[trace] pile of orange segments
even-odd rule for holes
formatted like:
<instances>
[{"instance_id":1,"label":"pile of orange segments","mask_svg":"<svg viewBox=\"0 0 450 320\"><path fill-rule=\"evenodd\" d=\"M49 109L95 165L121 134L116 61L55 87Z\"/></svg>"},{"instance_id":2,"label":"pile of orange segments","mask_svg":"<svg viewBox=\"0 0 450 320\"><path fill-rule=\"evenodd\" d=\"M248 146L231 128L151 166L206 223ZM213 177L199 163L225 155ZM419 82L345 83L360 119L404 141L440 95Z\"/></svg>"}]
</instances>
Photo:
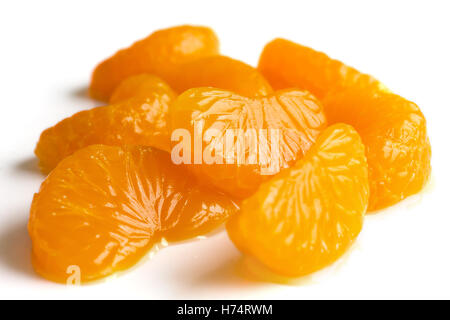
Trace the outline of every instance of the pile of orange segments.
<instances>
[{"instance_id":1,"label":"pile of orange segments","mask_svg":"<svg viewBox=\"0 0 450 320\"><path fill-rule=\"evenodd\" d=\"M348 250L362 229L365 214L390 206L421 190L429 179L431 150L424 117L417 105L391 92L378 80L310 48L282 39L272 40L263 50L257 68L220 54L218 38L210 28L196 26L179 26L155 32L100 63L93 72L90 87L91 98L105 101L106 105L77 113L42 132L35 150L42 171L48 175L33 199L28 226L33 245L32 257L35 270L44 277L57 282L65 282L71 267L78 266L82 282L96 280L133 266L161 241L175 242L207 234L225 223L230 238L239 250L256 259L275 273L289 277L298 277L312 273L333 263Z\"/></svg>"}]
</instances>

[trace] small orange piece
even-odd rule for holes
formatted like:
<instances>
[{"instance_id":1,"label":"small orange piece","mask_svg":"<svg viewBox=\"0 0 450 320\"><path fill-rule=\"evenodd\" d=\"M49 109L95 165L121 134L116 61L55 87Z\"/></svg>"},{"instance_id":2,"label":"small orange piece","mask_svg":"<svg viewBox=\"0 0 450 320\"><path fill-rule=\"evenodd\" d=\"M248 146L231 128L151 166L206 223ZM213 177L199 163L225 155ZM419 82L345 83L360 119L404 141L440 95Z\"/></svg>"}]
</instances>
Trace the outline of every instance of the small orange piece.
<instances>
[{"instance_id":1,"label":"small orange piece","mask_svg":"<svg viewBox=\"0 0 450 320\"><path fill-rule=\"evenodd\" d=\"M350 246L360 232L367 207L369 194L368 169L364 151L364 147L358 134L350 125L338 124L327 128L303 159L299 160L296 165L284 171L261 185L255 194L242 202L241 211L227 222L228 234L236 246L245 253L255 257L272 270L284 276L295 277L306 275L329 265L338 259Z\"/></svg>"},{"instance_id":2,"label":"small orange piece","mask_svg":"<svg viewBox=\"0 0 450 320\"><path fill-rule=\"evenodd\" d=\"M145 97L152 96L156 92L162 93L166 92L170 92L172 97L174 95L171 87L160 78L156 76L148 74L137 74L139 75L134 75L127 78L120 83L113 92L109 100L109 104L114 104L126 100L130 98L139 97Z\"/></svg>"},{"instance_id":3,"label":"small orange piece","mask_svg":"<svg viewBox=\"0 0 450 320\"><path fill-rule=\"evenodd\" d=\"M94 98L104 101L108 101L113 91L122 80L132 75L144 73L153 74L165 79L176 69L179 64L207 56L219 54L219 44L216 34L210 29L205 27L193 26L179 26L157 31L146 38L138 41L128 48L120 50L116 54L99 64L93 72L90 88L90 95Z\"/></svg>"},{"instance_id":4,"label":"small orange piece","mask_svg":"<svg viewBox=\"0 0 450 320\"><path fill-rule=\"evenodd\" d=\"M182 240L209 232L225 221L237 209L235 204L225 196L199 186L194 177L181 167L173 165L168 153L149 147L118 147L99 145L93 145L78 151L60 162L42 184L39 192L35 195L32 203L28 228L33 245L32 257L34 267L39 274L53 281L64 282L69 277L68 268L74 266L79 268L82 282L94 280L131 267L164 237L169 240Z\"/></svg>"},{"instance_id":5,"label":"small orange piece","mask_svg":"<svg viewBox=\"0 0 450 320\"><path fill-rule=\"evenodd\" d=\"M266 46L260 58L259 69L275 88L296 87L309 90L322 100L329 124L343 122L354 126L361 136L367 151L371 191L369 211L383 208L396 203L408 196L419 192L428 180L431 169L430 165L431 151L426 128L426 120L417 105L388 91L379 81L317 51L283 39L276 39Z\"/></svg>"},{"instance_id":6,"label":"small orange piece","mask_svg":"<svg viewBox=\"0 0 450 320\"><path fill-rule=\"evenodd\" d=\"M92 109L79 112L70 117L63 120L54 126L45 130L41 135L35 151L40 163L40 167L43 172L48 172L55 167L57 163L77 150L92 144L115 145L119 146L124 144L153 146L168 151L170 147L170 132L168 126L168 116L169 106L176 97L175 93L162 81L159 86L155 86L154 90L143 96L139 96L108 106L97 107Z\"/></svg>"},{"instance_id":7,"label":"small orange piece","mask_svg":"<svg viewBox=\"0 0 450 320\"><path fill-rule=\"evenodd\" d=\"M332 59L325 54L284 39L275 39L266 45L261 55L259 63L258 69L268 80L275 90L293 87L309 91L320 99L324 98L329 91L336 90L341 90L353 86L362 86L368 88L377 88L383 86L380 82L369 75L361 73L355 69L346 65L339 61Z\"/></svg>"},{"instance_id":8,"label":"small orange piece","mask_svg":"<svg viewBox=\"0 0 450 320\"><path fill-rule=\"evenodd\" d=\"M425 118L417 105L397 95L380 91L371 92L349 89L347 91L337 92L328 95L324 100L324 106L328 121L332 123L345 122L353 125L361 136L366 148L369 167L370 195L369 210L377 210L394 204L409 196L418 192L422 189L428 180L431 172L431 149L427 133Z\"/></svg>"},{"instance_id":9,"label":"small orange piece","mask_svg":"<svg viewBox=\"0 0 450 320\"><path fill-rule=\"evenodd\" d=\"M307 92L295 90L285 90L276 92L266 97L248 98L225 90L210 88L195 88L186 91L176 99L171 108L172 140L182 142L172 142L172 158L182 154L181 161L193 170L199 178L204 179L219 189L237 198L244 198L252 194L262 182L282 169L290 167L315 143L317 137L326 127L326 119L320 103L316 98ZM181 148L187 144L189 148Z\"/></svg>"},{"instance_id":10,"label":"small orange piece","mask_svg":"<svg viewBox=\"0 0 450 320\"><path fill-rule=\"evenodd\" d=\"M229 90L241 95L250 97L257 96L264 96L273 92L272 88L264 77L254 68L242 62L225 56L218 55L216 56L211 56L199 59L180 65L173 77L167 80L175 91L181 93L188 89L196 87L212 87Z\"/></svg>"}]
</instances>

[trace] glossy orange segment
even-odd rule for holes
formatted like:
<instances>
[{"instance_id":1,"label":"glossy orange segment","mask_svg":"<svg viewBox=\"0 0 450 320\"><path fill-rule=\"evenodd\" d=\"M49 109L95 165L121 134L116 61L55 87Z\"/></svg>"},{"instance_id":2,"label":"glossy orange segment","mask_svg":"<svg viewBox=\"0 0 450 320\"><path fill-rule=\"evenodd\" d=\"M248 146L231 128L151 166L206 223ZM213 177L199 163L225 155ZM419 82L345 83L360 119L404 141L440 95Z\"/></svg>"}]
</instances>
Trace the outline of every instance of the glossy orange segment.
<instances>
[{"instance_id":1,"label":"glossy orange segment","mask_svg":"<svg viewBox=\"0 0 450 320\"><path fill-rule=\"evenodd\" d=\"M217 37L211 29L206 27L184 25L161 30L154 32L146 38L136 42L128 48L119 51L98 65L92 75L90 87L90 95L94 98L104 101L108 101L114 89L118 86L121 81L130 76L143 73L153 74L165 79L171 75L176 69L178 65L190 61L207 56L219 54L219 42Z\"/></svg>"},{"instance_id":2,"label":"glossy orange segment","mask_svg":"<svg viewBox=\"0 0 450 320\"><path fill-rule=\"evenodd\" d=\"M70 274L68 270L74 267L78 268L82 282L92 281L131 267L149 251L155 243L159 243L163 237L169 240L183 240L207 233L221 224L236 211L236 205L226 197L218 193L200 186L194 177L181 167L172 164L169 153L148 147L119 147L99 145L93 145L78 151L60 162L44 181L39 191L34 197L30 212L29 231L33 246L32 255L34 268L39 274L53 281L66 282Z\"/></svg>"},{"instance_id":3,"label":"glossy orange segment","mask_svg":"<svg viewBox=\"0 0 450 320\"><path fill-rule=\"evenodd\" d=\"M252 194L262 182L283 169L290 167L309 150L322 130L326 128L327 124L321 103L308 92L296 90L283 90L264 97L251 98L242 96L226 90L210 88L195 88L186 91L176 99L171 108L172 144L172 158L186 165L201 179L237 198L245 198Z\"/></svg>"},{"instance_id":4,"label":"glossy orange segment","mask_svg":"<svg viewBox=\"0 0 450 320\"><path fill-rule=\"evenodd\" d=\"M175 93L165 84L161 84L143 96L138 96L112 105L99 107L79 112L61 121L54 126L45 130L41 135L34 152L39 159L39 166L43 172L49 172L63 159L77 150L92 144L100 144L120 146L124 144L153 146L165 150L170 150L170 131L168 127L168 117L169 107L176 97Z\"/></svg>"},{"instance_id":5,"label":"glossy orange segment","mask_svg":"<svg viewBox=\"0 0 450 320\"><path fill-rule=\"evenodd\" d=\"M290 41L283 39L275 39L266 45L260 57L258 69L268 80L274 89L295 88L309 91L320 99L324 98L329 91L336 90L340 90L354 86L361 86L367 88L377 88L383 86L380 82L371 76L360 72L353 68L348 66L337 60L332 59L323 53Z\"/></svg>"},{"instance_id":6,"label":"glossy orange segment","mask_svg":"<svg viewBox=\"0 0 450 320\"><path fill-rule=\"evenodd\" d=\"M156 76L148 74L137 74L129 77L123 80L116 88L113 92L108 103L113 104L132 98L139 97L146 97L154 95L156 91L156 93L163 94L169 92L172 98L174 95L172 88L164 81L160 78Z\"/></svg>"},{"instance_id":7,"label":"glossy orange segment","mask_svg":"<svg viewBox=\"0 0 450 320\"><path fill-rule=\"evenodd\" d=\"M267 95L273 92L272 88L265 78L253 67L240 61L224 56L219 55L215 56L211 56L199 59L180 65L173 77L167 80L170 84L177 92L181 93L188 89L198 87L213 87L232 91L238 94L250 97Z\"/></svg>"},{"instance_id":8,"label":"glossy orange segment","mask_svg":"<svg viewBox=\"0 0 450 320\"><path fill-rule=\"evenodd\" d=\"M352 90L329 94L324 101L325 112L330 123L345 122L354 126L361 136L366 148L369 167L370 194L369 210L377 210L395 204L403 199L420 191L429 179L431 171L431 149L429 139L427 135L426 121L424 116L417 105L397 95L379 91L372 92Z\"/></svg>"},{"instance_id":9,"label":"glossy orange segment","mask_svg":"<svg viewBox=\"0 0 450 320\"><path fill-rule=\"evenodd\" d=\"M132 267L154 247L205 235L225 223L230 238L239 250L257 260L277 274L288 277L298 277L310 274L331 265L350 249L362 229L365 214L394 204L422 190L431 175L431 150L425 118L417 105L389 91L380 81L318 51L284 39L276 39L265 45L257 68L219 53L219 41L213 30L207 27L183 25L157 31L101 62L93 72L89 90L92 98L108 101L109 105L79 112L42 132L35 150L42 171L49 174L32 200L28 229L32 242L32 260L35 270L45 278L62 283L70 281L75 271L81 282L93 281Z\"/></svg>"},{"instance_id":10,"label":"glossy orange segment","mask_svg":"<svg viewBox=\"0 0 450 320\"><path fill-rule=\"evenodd\" d=\"M275 88L296 87L309 90L323 101L325 112L330 123L344 122L353 125L359 132L366 146L369 166L371 191L369 210L372 211L392 205L407 197L420 191L428 180L431 170L430 166L431 150L426 128L426 120L417 105L401 97L391 93L376 79L310 48L282 39L276 39L266 46L260 58L259 69Z\"/></svg>"},{"instance_id":11,"label":"glossy orange segment","mask_svg":"<svg viewBox=\"0 0 450 320\"><path fill-rule=\"evenodd\" d=\"M228 234L236 246L243 252L257 259L273 271L283 276L294 277L306 275L330 265L346 252L361 231L369 197L368 167L366 161L364 147L358 134L351 126L344 124L337 124L326 129L306 155L291 168L283 171L268 181L262 184L255 194L242 202L241 211L230 219L227 225Z\"/></svg>"}]
</instances>

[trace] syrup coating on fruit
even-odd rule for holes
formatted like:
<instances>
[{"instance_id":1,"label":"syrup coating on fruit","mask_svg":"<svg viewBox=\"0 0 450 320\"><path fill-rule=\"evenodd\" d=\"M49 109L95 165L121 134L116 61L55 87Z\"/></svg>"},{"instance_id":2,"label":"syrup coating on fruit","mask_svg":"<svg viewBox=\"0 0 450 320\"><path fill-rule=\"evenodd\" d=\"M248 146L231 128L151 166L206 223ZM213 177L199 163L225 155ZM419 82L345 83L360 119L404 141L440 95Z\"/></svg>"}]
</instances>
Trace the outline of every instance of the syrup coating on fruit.
<instances>
[{"instance_id":1,"label":"syrup coating on fruit","mask_svg":"<svg viewBox=\"0 0 450 320\"><path fill-rule=\"evenodd\" d=\"M176 97L175 93L165 84L162 84L143 96L137 96L112 105L99 107L79 112L70 117L43 131L34 152L39 159L39 165L42 171L46 173L50 171L63 159L77 150L92 144L101 144L119 146L124 144L153 146L163 150L170 150L170 130L168 124L168 117L169 107Z\"/></svg>"},{"instance_id":2,"label":"syrup coating on fruit","mask_svg":"<svg viewBox=\"0 0 450 320\"><path fill-rule=\"evenodd\" d=\"M149 74L140 74L131 76L123 80L116 88L113 92L108 103L113 104L124 101L131 98L141 97L145 98L149 96L152 96L155 92L164 93L170 92L173 98L174 95L172 88L165 82L160 78L156 76Z\"/></svg>"},{"instance_id":3,"label":"syrup coating on fruit","mask_svg":"<svg viewBox=\"0 0 450 320\"><path fill-rule=\"evenodd\" d=\"M223 195L200 186L194 177L181 167L173 164L168 153L149 147L119 147L99 145L93 145L78 151L61 161L42 184L40 190L34 197L30 213L29 232L33 245L33 264L37 272L45 277L58 282L65 282L68 276L66 272L70 266L77 266L81 273L81 282L94 280L131 267L149 251L163 236L172 241L188 239L209 232L221 224L237 210L236 204Z\"/></svg>"},{"instance_id":4,"label":"syrup coating on fruit","mask_svg":"<svg viewBox=\"0 0 450 320\"><path fill-rule=\"evenodd\" d=\"M315 142L318 136L327 126L326 119L320 102L308 92L296 90L282 90L265 97L249 98L224 90L212 88L195 88L186 91L176 99L172 106L171 119L172 131L186 133L187 138L183 135L172 135L172 157L186 154L187 158L180 156L180 161L193 171L199 178L226 192L234 197L242 199L252 194L262 182L281 170L289 167L305 154ZM181 149L187 142L188 148Z\"/></svg>"},{"instance_id":5,"label":"syrup coating on fruit","mask_svg":"<svg viewBox=\"0 0 450 320\"><path fill-rule=\"evenodd\" d=\"M422 190L429 178L431 170L430 162L431 156L431 149L427 133L425 116L414 103L390 92L376 79L310 48L282 39L276 39L266 46L261 56L258 68L275 89L294 86L309 90L322 100L329 124L343 122L354 126L361 136L366 147L369 166L369 177L371 188L369 211L377 210L394 204L409 196Z\"/></svg>"},{"instance_id":6,"label":"syrup coating on fruit","mask_svg":"<svg viewBox=\"0 0 450 320\"><path fill-rule=\"evenodd\" d=\"M229 220L227 227L230 238L241 251L254 257L275 272L284 276L293 277L303 276L330 265L346 252L360 232L368 204L369 194L368 169L363 145L358 134L351 126L344 124L337 124L326 129L303 159L299 160L294 166L282 172L260 186L256 193L242 202L240 212Z\"/></svg>"},{"instance_id":7,"label":"syrup coating on fruit","mask_svg":"<svg viewBox=\"0 0 450 320\"><path fill-rule=\"evenodd\" d=\"M177 69L179 64L219 53L219 40L212 29L205 27L184 25L156 31L146 38L136 42L128 48L120 50L112 56L99 64L93 72L90 87L90 94L93 98L104 101L108 101L114 89L126 78L133 75L144 73L154 74L164 79L169 78L173 72Z\"/></svg>"},{"instance_id":8,"label":"syrup coating on fruit","mask_svg":"<svg viewBox=\"0 0 450 320\"><path fill-rule=\"evenodd\" d=\"M431 172L431 149L427 131L425 118L416 104L397 95L380 91L370 93L351 90L351 92L343 91L329 94L324 100L324 108L330 123L346 122L354 126L361 136L362 140L365 145L369 168L370 193L369 210L377 210L394 204L411 195L418 193L425 185L429 179Z\"/></svg>"},{"instance_id":9,"label":"syrup coating on fruit","mask_svg":"<svg viewBox=\"0 0 450 320\"><path fill-rule=\"evenodd\" d=\"M265 96L273 92L272 88L265 78L254 68L247 64L235 59L220 55L216 55L194 60L181 65L174 74L174 76L167 80L170 84L177 92L181 93L191 88L200 87L213 87L228 90L244 96L252 97L257 96Z\"/></svg>"},{"instance_id":10,"label":"syrup coating on fruit","mask_svg":"<svg viewBox=\"0 0 450 320\"><path fill-rule=\"evenodd\" d=\"M318 98L322 99L331 91L335 90L337 91L352 87L360 87L366 89L380 88L384 86L376 79L370 75L364 74L353 68L337 60L332 59L323 53L290 41L283 39L275 39L266 45L261 55L259 62L258 69L276 90L295 87L304 90L308 90Z\"/></svg>"}]
</instances>

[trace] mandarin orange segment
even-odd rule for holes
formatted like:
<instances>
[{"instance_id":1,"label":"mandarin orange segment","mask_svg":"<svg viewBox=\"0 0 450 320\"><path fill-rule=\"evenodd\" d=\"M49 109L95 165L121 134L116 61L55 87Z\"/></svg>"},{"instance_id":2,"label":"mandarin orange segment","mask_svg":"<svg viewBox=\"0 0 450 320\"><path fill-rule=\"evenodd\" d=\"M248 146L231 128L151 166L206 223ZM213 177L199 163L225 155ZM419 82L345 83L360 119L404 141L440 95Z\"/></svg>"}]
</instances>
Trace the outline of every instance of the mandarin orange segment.
<instances>
[{"instance_id":1,"label":"mandarin orange segment","mask_svg":"<svg viewBox=\"0 0 450 320\"><path fill-rule=\"evenodd\" d=\"M54 168L58 162L75 151L92 144L119 145L125 144L153 146L168 151L170 147L170 132L168 126L168 112L169 106L176 97L174 93L167 85L163 84L143 96L139 96L108 106L97 107L92 109L79 112L70 117L63 120L54 126L45 130L41 135L34 154L39 158L39 165L43 172L48 172Z\"/></svg>"},{"instance_id":2,"label":"mandarin orange segment","mask_svg":"<svg viewBox=\"0 0 450 320\"><path fill-rule=\"evenodd\" d=\"M330 265L346 252L360 232L367 207L369 194L368 169L364 151L364 147L358 134L351 126L344 124L337 124L326 129L303 159L299 160L295 165L262 184L255 194L242 202L240 212L229 220L227 227L230 238L241 251L254 257L273 271L284 276L293 277L303 276Z\"/></svg>"},{"instance_id":3,"label":"mandarin orange segment","mask_svg":"<svg viewBox=\"0 0 450 320\"><path fill-rule=\"evenodd\" d=\"M361 73L355 69L346 65L339 61L332 59L325 54L284 39L275 39L266 45L261 55L259 62L258 69L268 80L274 89L281 89L295 87L304 90L308 90L318 98L321 99L331 90L340 90L354 86L361 86L367 88L379 88L383 85L377 80L369 75Z\"/></svg>"},{"instance_id":4,"label":"mandarin orange segment","mask_svg":"<svg viewBox=\"0 0 450 320\"><path fill-rule=\"evenodd\" d=\"M326 127L326 119L320 102L313 96L307 92L295 90L285 90L276 92L266 97L248 98L225 90L210 88L195 88L186 91L176 99L171 108L172 140L172 157L185 164L201 179L237 198L244 198L252 194L262 182L281 170L294 164L315 142L317 137Z\"/></svg>"},{"instance_id":5,"label":"mandarin orange segment","mask_svg":"<svg viewBox=\"0 0 450 320\"><path fill-rule=\"evenodd\" d=\"M317 51L283 39L276 39L266 46L261 56L258 69L262 72L275 88L296 87L309 90L322 100L327 117L331 123L343 122L353 125L359 132L366 146L370 176L371 193L369 211L380 209L396 203L408 196L419 192L427 181L431 170L430 166L431 150L427 134L425 119L417 105L403 98L391 93L379 81Z\"/></svg>"},{"instance_id":6,"label":"mandarin orange segment","mask_svg":"<svg viewBox=\"0 0 450 320\"><path fill-rule=\"evenodd\" d=\"M169 93L172 97L174 96L172 88L165 82L160 78L156 76L148 74L140 74L131 76L123 80L116 88L113 92L108 103L113 104L126 100L130 98L139 97L143 97L152 96L156 92L160 94Z\"/></svg>"},{"instance_id":7,"label":"mandarin orange segment","mask_svg":"<svg viewBox=\"0 0 450 320\"><path fill-rule=\"evenodd\" d=\"M101 62L93 71L89 91L92 98L109 101L109 105L79 112L42 132L35 150L42 171L49 174L42 184L31 205L28 229L32 242L32 260L35 270L44 277L57 282L67 282L75 268L85 283L131 268L154 247L169 241L181 241L207 234L226 222L227 234L239 250L257 260L274 272L287 277L304 276L331 265L349 249L360 233L366 212L384 208L420 191L429 179L431 172L431 149L424 116L416 104L390 92L380 81L320 52L284 39L276 39L265 45L257 68L219 53L219 42L213 30L207 27L183 25L157 31Z\"/></svg>"},{"instance_id":8,"label":"mandarin orange segment","mask_svg":"<svg viewBox=\"0 0 450 320\"><path fill-rule=\"evenodd\" d=\"M78 151L65 159L50 173L33 199L29 223L29 232L33 245L33 264L37 272L48 279L59 282L65 282L68 276L66 272L70 266L79 267L82 282L94 280L131 267L167 234L170 240L180 240L190 238L213 230L236 211L236 205L225 196L199 186L194 177L180 167L172 164L169 153L148 147L118 147L99 145L93 145Z\"/></svg>"},{"instance_id":9,"label":"mandarin orange segment","mask_svg":"<svg viewBox=\"0 0 450 320\"><path fill-rule=\"evenodd\" d=\"M146 38L136 42L131 46L118 52L98 65L93 73L90 86L90 95L94 98L104 101L108 101L113 91L122 80L132 75L144 73L150 73L161 77L165 79L171 75L176 69L179 64L207 56L219 54L219 43L217 37L213 31L206 27L184 25L156 31Z\"/></svg>"},{"instance_id":10,"label":"mandarin orange segment","mask_svg":"<svg viewBox=\"0 0 450 320\"><path fill-rule=\"evenodd\" d=\"M370 92L355 90L349 90L330 94L324 100L324 107L329 123L345 122L354 126L361 136L363 142L366 146L369 169L370 193L369 210L377 210L396 203L407 197L420 191L428 181L431 171L430 161L431 157L431 149L426 127L426 120L417 105L397 95L379 91Z\"/></svg>"},{"instance_id":11,"label":"mandarin orange segment","mask_svg":"<svg viewBox=\"0 0 450 320\"><path fill-rule=\"evenodd\" d=\"M218 55L199 59L180 65L171 78L167 80L170 84L177 92L181 93L188 89L196 87L214 87L227 90L232 91L238 94L251 97L256 96L264 96L273 92L272 88L264 77L253 67L245 63L225 56Z\"/></svg>"}]
</instances>

